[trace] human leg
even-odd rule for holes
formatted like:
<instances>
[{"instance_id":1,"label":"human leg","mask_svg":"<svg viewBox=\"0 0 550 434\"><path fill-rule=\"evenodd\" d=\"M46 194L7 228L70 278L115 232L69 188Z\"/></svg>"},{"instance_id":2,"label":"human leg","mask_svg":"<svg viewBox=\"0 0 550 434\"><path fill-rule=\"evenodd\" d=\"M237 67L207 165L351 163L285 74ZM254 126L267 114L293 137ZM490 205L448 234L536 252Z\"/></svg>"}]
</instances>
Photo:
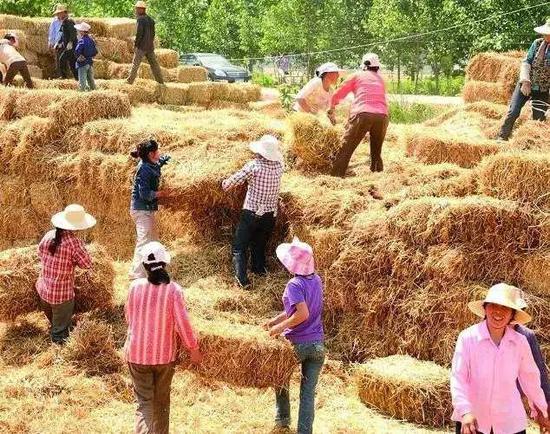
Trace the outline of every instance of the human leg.
<instances>
[{"instance_id":1,"label":"human leg","mask_svg":"<svg viewBox=\"0 0 550 434\"><path fill-rule=\"evenodd\" d=\"M381 155L383 143L385 139L387 128L389 121L388 116L373 115L374 117L370 132L370 144L371 164L370 168L371 172L379 172L383 171L383 161Z\"/></svg>"},{"instance_id":2,"label":"human leg","mask_svg":"<svg viewBox=\"0 0 550 434\"><path fill-rule=\"evenodd\" d=\"M170 400L171 384L175 369L175 363L171 363L169 364L155 366L153 370L154 374L154 403L153 407L154 415L154 430L155 434L168 434L169 430Z\"/></svg>"},{"instance_id":3,"label":"human leg","mask_svg":"<svg viewBox=\"0 0 550 434\"><path fill-rule=\"evenodd\" d=\"M153 372L150 366L128 363L129 371L133 384L134 392L137 402L137 407L135 415L135 425L134 432L137 434L154 434L154 409L153 405L154 397L154 377Z\"/></svg>"},{"instance_id":4,"label":"human leg","mask_svg":"<svg viewBox=\"0 0 550 434\"><path fill-rule=\"evenodd\" d=\"M35 88L34 87L28 66L27 62L25 61L26 62L21 62L21 64L19 68L19 72L23 78L24 81L27 88L31 89Z\"/></svg>"},{"instance_id":5,"label":"human leg","mask_svg":"<svg viewBox=\"0 0 550 434\"><path fill-rule=\"evenodd\" d=\"M280 427L288 427L291 421L290 406L289 385L275 389L276 405L276 411L275 424Z\"/></svg>"},{"instance_id":6,"label":"human leg","mask_svg":"<svg viewBox=\"0 0 550 434\"><path fill-rule=\"evenodd\" d=\"M232 249L234 273L238 281L242 286L246 286L250 284L247 276L248 260L248 249L250 245L252 235L256 229L257 222L255 214L251 211L247 210L242 210L239 222L234 237Z\"/></svg>"},{"instance_id":7,"label":"human leg","mask_svg":"<svg viewBox=\"0 0 550 434\"><path fill-rule=\"evenodd\" d=\"M251 250L251 271L256 274L266 274L267 270L266 263L266 250L267 244L275 227L275 218L273 213L265 213L259 220L258 226L252 237L250 246Z\"/></svg>"},{"instance_id":8,"label":"human leg","mask_svg":"<svg viewBox=\"0 0 550 434\"><path fill-rule=\"evenodd\" d=\"M133 84L136 78L138 73L139 67L146 53L138 48L136 48L134 54L131 71L127 80L128 84Z\"/></svg>"},{"instance_id":9,"label":"human leg","mask_svg":"<svg viewBox=\"0 0 550 434\"><path fill-rule=\"evenodd\" d=\"M136 244L132 266L129 275L131 279L146 277L146 272L142 264L141 258L139 251L143 246L149 242L154 241L158 238L156 229L155 212L153 211L147 211L131 210L131 216L135 223L136 227Z\"/></svg>"},{"instance_id":10,"label":"human leg","mask_svg":"<svg viewBox=\"0 0 550 434\"><path fill-rule=\"evenodd\" d=\"M72 326L72 318L74 310L74 298L60 304L52 304L51 307L52 313L51 340L56 343L63 344L68 339L70 330Z\"/></svg>"},{"instance_id":11,"label":"human leg","mask_svg":"<svg viewBox=\"0 0 550 434\"><path fill-rule=\"evenodd\" d=\"M520 115L523 107L530 97L524 95L521 91L521 84L518 83L513 93L510 104L509 109L504 122L500 130L499 134L499 138L506 140L510 137L514 124L517 119Z\"/></svg>"},{"instance_id":12,"label":"human leg","mask_svg":"<svg viewBox=\"0 0 550 434\"><path fill-rule=\"evenodd\" d=\"M157 82L161 84L164 84L164 80L163 78L161 69L155 54L154 51L146 52L146 56L154 77Z\"/></svg>"},{"instance_id":13,"label":"human leg","mask_svg":"<svg viewBox=\"0 0 550 434\"><path fill-rule=\"evenodd\" d=\"M96 86L94 76L94 69L92 65L89 65L89 67L87 71L87 77L88 89L91 90L96 90Z\"/></svg>"},{"instance_id":14,"label":"human leg","mask_svg":"<svg viewBox=\"0 0 550 434\"><path fill-rule=\"evenodd\" d=\"M84 92L88 89L87 82L87 69L90 65L85 65L78 68L78 72L79 90L83 92Z\"/></svg>"},{"instance_id":15,"label":"human leg","mask_svg":"<svg viewBox=\"0 0 550 434\"><path fill-rule=\"evenodd\" d=\"M334 176L344 177L352 155L356 148L364 137L369 127L367 120L366 114L362 113L350 118L346 127L346 130L341 141L341 146L339 151L332 166L331 175Z\"/></svg>"}]
</instances>

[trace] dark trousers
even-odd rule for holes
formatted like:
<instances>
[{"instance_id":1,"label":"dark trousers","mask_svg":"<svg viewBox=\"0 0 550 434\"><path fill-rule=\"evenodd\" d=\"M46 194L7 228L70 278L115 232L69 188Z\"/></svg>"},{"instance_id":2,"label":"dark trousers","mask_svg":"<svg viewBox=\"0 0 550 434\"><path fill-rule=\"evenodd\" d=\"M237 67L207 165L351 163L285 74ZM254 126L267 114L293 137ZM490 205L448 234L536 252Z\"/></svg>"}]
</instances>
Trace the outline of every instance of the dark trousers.
<instances>
[{"instance_id":1,"label":"dark trousers","mask_svg":"<svg viewBox=\"0 0 550 434\"><path fill-rule=\"evenodd\" d=\"M65 302L60 304L51 304L41 299L41 307L47 318L50 323L50 336L53 343L63 344L68 339L70 331L72 327L72 318L74 310L74 299Z\"/></svg>"},{"instance_id":2,"label":"dark trousers","mask_svg":"<svg viewBox=\"0 0 550 434\"><path fill-rule=\"evenodd\" d=\"M34 86L30 74L27 63L26 61L19 61L17 62L13 62L9 67L6 73L5 81L4 82L5 86L8 86L12 84L13 80L18 73L22 76L25 82L27 88L32 89Z\"/></svg>"},{"instance_id":3,"label":"dark trousers","mask_svg":"<svg viewBox=\"0 0 550 434\"><path fill-rule=\"evenodd\" d=\"M543 92L536 90L532 90L530 96L525 96L521 91L521 85L519 82L513 93L507 115L503 124L500 130L499 137L506 140L510 137L515 122L520 115L522 109L527 102L531 99L533 108L532 112L532 116L534 120L544 121L546 118L545 113L548 108L549 99L549 91Z\"/></svg>"},{"instance_id":4,"label":"dark trousers","mask_svg":"<svg viewBox=\"0 0 550 434\"><path fill-rule=\"evenodd\" d=\"M233 264L235 275L241 284L248 284L247 272L248 260L248 250L250 247L251 255L251 269L254 274L266 274L266 257L265 252L267 244L275 226L275 221L274 212L266 213L260 216L249 210L242 210L239 223L236 230L232 248L233 260Z\"/></svg>"},{"instance_id":5,"label":"dark trousers","mask_svg":"<svg viewBox=\"0 0 550 434\"><path fill-rule=\"evenodd\" d=\"M333 164L331 175L335 176L344 177L353 153L366 134L370 132L370 151L371 163L370 168L372 172L379 172L383 171L383 162L381 156L382 147L385 137L389 121L387 115L368 113L360 113L353 116L349 119L342 141L340 149Z\"/></svg>"},{"instance_id":6,"label":"dark trousers","mask_svg":"<svg viewBox=\"0 0 550 434\"><path fill-rule=\"evenodd\" d=\"M144 57L146 58L151 68L152 73L155 79L158 83L163 84L164 82L161 69L156 57L154 50L150 51L144 51L136 47L134 54L132 68L129 75L127 81L132 85L136 78L138 73L139 67Z\"/></svg>"},{"instance_id":7,"label":"dark trousers","mask_svg":"<svg viewBox=\"0 0 550 434\"><path fill-rule=\"evenodd\" d=\"M462 426L460 422L456 422L455 431L456 434L461 434L461 430ZM526 434L526 430L524 430L517 433L515 434ZM491 432L486 434L493 434L493 430L491 428ZM478 431L479 434L484 434L482 433Z\"/></svg>"},{"instance_id":8,"label":"dark trousers","mask_svg":"<svg viewBox=\"0 0 550 434\"><path fill-rule=\"evenodd\" d=\"M169 434L170 396L171 384L175 369L175 362L172 363L160 365L144 365L129 363L129 371L134 387L134 391L138 405L136 412L135 425L135 434Z\"/></svg>"},{"instance_id":9,"label":"dark trousers","mask_svg":"<svg viewBox=\"0 0 550 434\"><path fill-rule=\"evenodd\" d=\"M56 58L58 63L57 67L60 77L64 79L73 78L78 81L78 73L76 67L76 58L73 50L58 50Z\"/></svg>"}]
</instances>

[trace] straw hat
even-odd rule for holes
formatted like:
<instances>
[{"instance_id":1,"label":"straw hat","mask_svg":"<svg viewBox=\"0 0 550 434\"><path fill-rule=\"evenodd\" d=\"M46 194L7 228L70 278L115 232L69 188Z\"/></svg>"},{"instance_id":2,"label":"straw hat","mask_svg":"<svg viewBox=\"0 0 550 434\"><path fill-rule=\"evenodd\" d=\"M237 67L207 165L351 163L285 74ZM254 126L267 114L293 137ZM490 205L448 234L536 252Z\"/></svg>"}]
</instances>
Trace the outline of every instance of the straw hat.
<instances>
[{"instance_id":1,"label":"straw hat","mask_svg":"<svg viewBox=\"0 0 550 434\"><path fill-rule=\"evenodd\" d=\"M85 211L81 205L75 204L71 204L66 207L65 210L54 215L51 220L52 224L57 228L68 230L86 230L96 225L96 219Z\"/></svg>"},{"instance_id":2,"label":"straw hat","mask_svg":"<svg viewBox=\"0 0 550 434\"><path fill-rule=\"evenodd\" d=\"M137 1L135 5L135 9L136 8L146 9L147 8L147 4L143 1Z\"/></svg>"},{"instance_id":3,"label":"straw hat","mask_svg":"<svg viewBox=\"0 0 550 434\"><path fill-rule=\"evenodd\" d=\"M283 243L278 246L276 250L276 254L278 258L288 271L294 274L303 275L309 275L315 272L315 268L312 247L306 243L302 242L295 236L292 243Z\"/></svg>"},{"instance_id":4,"label":"straw hat","mask_svg":"<svg viewBox=\"0 0 550 434\"><path fill-rule=\"evenodd\" d=\"M335 63L331 62L327 62L319 66L316 70L316 74L319 76L326 73L336 72L338 73L342 72L342 69L338 67Z\"/></svg>"},{"instance_id":5,"label":"straw hat","mask_svg":"<svg viewBox=\"0 0 550 434\"><path fill-rule=\"evenodd\" d=\"M381 66L379 58L377 54L373 53L367 53L363 56L362 61L362 65L367 66L366 63L369 62L368 66L375 67L379 67Z\"/></svg>"},{"instance_id":6,"label":"straw hat","mask_svg":"<svg viewBox=\"0 0 550 434\"><path fill-rule=\"evenodd\" d=\"M507 307L515 310L514 322L520 324L526 324L533 318L523 310L526 306L525 302L521 296L521 291L516 287L502 283L492 286L488 291L484 300L473 301L468 304L469 309L476 315L484 319L485 317L484 303L491 303L496 304Z\"/></svg>"},{"instance_id":7,"label":"straw hat","mask_svg":"<svg viewBox=\"0 0 550 434\"><path fill-rule=\"evenodd\" d=\"M85 22L84 22L77 24L74 26L77 31L88 32L91 30L91 26Z\"/></svg>"},{"instance_id":8,"label":"straw hat","mask_svg":"<svg viewBox=\"0 0 550 434\"><path fill-rule=\"evenodd\" d=\"M537 27L534 28L534 31L537 33L544 35L550 35L550 18L544 25Z\"/></svg>"},{"instance_id":9,"label":"straw hat","mask_svg":"<svg viewBox=\"0 0 550 434\"><path fill-rule=\"evenodd\" d=\"M145 264L149 264L161 262L168 264L170 263L171 259L170 255L164 246L161 242L154 241L146 244L139 250L139 254L141 258L141 262ZM151 255L153 255L153 259L149 259Z\"/></svg>"},{"instance_id":10,"label":"straw hat","mask_svg":"<svg viewBox=\"0 0 550 434\"><path fill-rule=\"evenodd\" d=\"M261 155L268 160L273 161L283 162L284 159L282 154L279 149L279 140L275 137L271 135L264 135L257 141L250 143L249 149L253 152Z\"/></svg>"},{"instance_id":11,"label":"straw hat","mask_svg":"<svg viewBox=\"0 0 550 434\"><path fill-rule=\"evenodd\" d=\"M67 12L68 12L67 6L63 4L57 4L55 9L52 15L56 15L60 13Z\"/></svg>"}]
</instances>

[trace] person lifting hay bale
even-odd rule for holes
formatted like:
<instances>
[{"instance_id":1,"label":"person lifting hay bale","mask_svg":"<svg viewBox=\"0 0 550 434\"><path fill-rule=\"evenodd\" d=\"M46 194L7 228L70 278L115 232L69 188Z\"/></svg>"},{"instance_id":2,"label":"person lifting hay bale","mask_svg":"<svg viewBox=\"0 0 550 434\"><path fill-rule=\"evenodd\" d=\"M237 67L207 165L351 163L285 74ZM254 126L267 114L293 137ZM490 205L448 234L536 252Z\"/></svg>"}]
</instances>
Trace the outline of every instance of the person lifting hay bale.
<instances>
[{"instance_id":1,"label":"person lifting hay bale","mask_svg":"<svg viewBox=\"0 0 550 434\"><path fill-rule=\"evenodd\" d=\"M336 83L342 70L334 63L331 62L320 65L315 72L316 76L309 81L296 95L295 102L293 109L298 112L310 113L315 115L326 111L330 108L330 104L333 94L332 88Z\"/></svg>"},{"instance_id":2,"label":"person lifting hay bale","mask_svg":"<svg viewBox=\"0 0 550 434\"><path fill-rule=\"evenodd\" d=\"M96 223L95 218L86 212L82 206L77 204L66 206L65 210L54 215L51 220L55 230L48 231L39 244L38 249L41 265L41 271L36 286L44 312L51 325L50 334L52 342L62 344L67 340L71 326L75 303L74 280L75 267L86 269L92 268L92 259L83 242L76 235L75 231L82 231L93 227Z\"/></svg>"},{"instance_id":3,"label":"person lifting hay bale","mask_svg":"<svg viewBox=\"0 0 550 434\"><path fill-rule=\"evenodd\" d=\"M78 72L78 76L80 91L95 90L96 88L94 77L93 59L98 53L95 41L91 38L89 34L91 27L88 23L83 22L75 25L75 28L78 32L78 41L75 49L76 63L76 67Z\"/></svg>"},{"instance_id":4,"label":"person lifting hay bale","mask_svg":"<svg viewBox=\"0 0 550 434\"><path fill-rule=\"evenodd\" d=\"M508 113L504 122L501 127L498 138L505 141L509 139L515 122L520 115L523 107L530 99L532 102L532 115L534 120L544 121L546 118L546 113L550 106L550 19L546 24L535 28L534 31L543 36L533 42L523 63L522 61L519 81L513 93Z\"/></svg>"},{"instance_id":5,"label":"person lifting hay bale","mask_svg":"<svg viewBox=\"0 0 550 434\"><path fill-rule=\"evenodd\" d=\"M175 363L178 352L177 335L190 354L190 359L193 364L200 364L203 357L199 348L199 344L190 322L182 289L176 282L172 281L165 268L171 261L170 255L162 244L155 242L146 243L139 251L140 260L148 276L131 282L125 309L128 326L128 332L124 350L125 358L128 364L138 404L135 423L136 432L169 433L170 386L175 369Z\"/></svg>"},{"instance_id":6,"label":"person lifting hay bale","mask_svg":"<svg viewBox=\"0 0 550 434\"><path fill-rule=\"evenodd\" d=\"M54 47L56 51L56 67L58 76L56 78L60 77L64 79L73 78L76 80L78 79L75 60L75 52L74 52L77 42L77 32L75 28L75 23L69 16L67 6L60 4L58 4L53 14L61 21L59 37ZM69 69L71 73L69 76Z\"/></svg>"},{"instance_id":7,"label":"person lifting hay bale","mask_svg":"<svg viewBox=\"0 0 550 434\"><path fill-rule=\"evenodd\" d=\"M263 135L260 140L250 144L250 150L255 153L255 159L244 165L242 169L223 181L222 186L223 190L227 191L247 182L248 189L238 225L235 234L233 244L233 265L235 277L240 286L247 287L251 284L247 276L248 262L248 249L251 248L251 269L254 274L263 275L267 274L265 250L270 237L275 227L281 180L284 169L284 158L279 149L279 140L271 135Z\"/></svg>"},{"instance_id":8,"label":"person lifting hay bale","mask_svg":"<svg viewBox=\"0 0 550 434\"><path fill-rule=\"evenodd\" d=\"M18 73L23 77L27 88L32 89L34 86L31 78L26 59L17 51L18 42L16 36L8 32L0 42L0 63L6 66L5 74L3 77L4 85L8 86L12 84L13 80Z\"/></svg>"}]
</instances>

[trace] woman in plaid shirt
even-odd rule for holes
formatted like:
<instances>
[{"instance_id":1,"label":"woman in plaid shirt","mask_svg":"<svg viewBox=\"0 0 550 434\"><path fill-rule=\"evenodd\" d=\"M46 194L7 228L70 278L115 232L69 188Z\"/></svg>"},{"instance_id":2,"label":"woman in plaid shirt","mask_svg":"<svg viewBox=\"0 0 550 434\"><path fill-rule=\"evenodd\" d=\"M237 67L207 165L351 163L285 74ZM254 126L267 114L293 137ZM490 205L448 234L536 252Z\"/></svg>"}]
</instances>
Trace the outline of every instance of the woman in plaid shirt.
<instances>
[{"instance_id":1,"label":"woman in plaid shirt","mask_svg":"<svg viewBox=\"0 0 550 434\"><path fill-rule=\"evenodd\" d=\"M69 330L71 326L75 300L74 285L74 271L76 266L88 270L92 265L92 260L86 249L83 241L77 237L76 232L92 228L96 223L95 218L85 212L82 206L74 204L66 207L64 211L53 216L51 221L55 229L48 231L39 244L38 251L41 263L41 270L36 285L36 289L40 297L42 307L51 325L50 333L52 342L61 344L65 342L69 335Z\"/></svg>"},{"instance_id":2,"label":"woman in plaid shirt","mask_svg":"<svg viewBox=\"0 0 550 434\"><path fill-rule=\"evenodd\" d=\"M249 286L250 282L247 276L248 252L249 246L251 251L251 264L252 272L259 275L266 275L266 264L265 251L267 243L274 229L277 211L281 178L284 170L283 161L283 156L279 150L279 141L275 136L265 135L258 141L250 144L250 150L256 154L256 158L245 165L242 169L223 181L222 188L227 191L246 182L249 185L233 243L233 263L235 276L239 284L243 287Z\"/></svg>"}]
</instances>

